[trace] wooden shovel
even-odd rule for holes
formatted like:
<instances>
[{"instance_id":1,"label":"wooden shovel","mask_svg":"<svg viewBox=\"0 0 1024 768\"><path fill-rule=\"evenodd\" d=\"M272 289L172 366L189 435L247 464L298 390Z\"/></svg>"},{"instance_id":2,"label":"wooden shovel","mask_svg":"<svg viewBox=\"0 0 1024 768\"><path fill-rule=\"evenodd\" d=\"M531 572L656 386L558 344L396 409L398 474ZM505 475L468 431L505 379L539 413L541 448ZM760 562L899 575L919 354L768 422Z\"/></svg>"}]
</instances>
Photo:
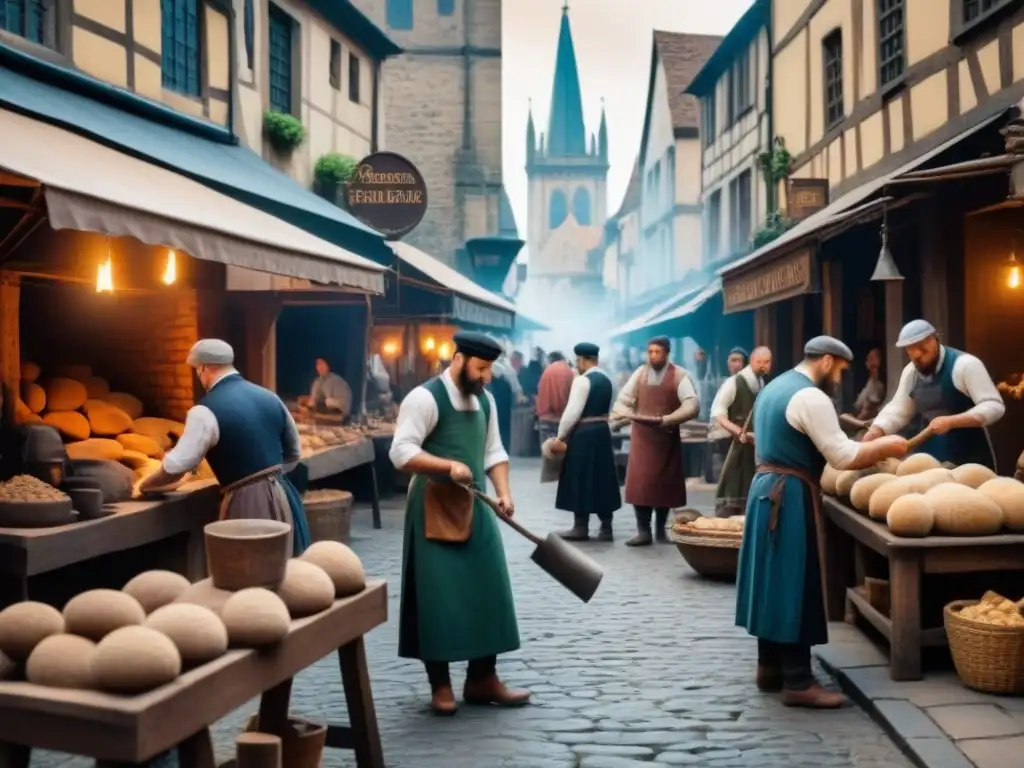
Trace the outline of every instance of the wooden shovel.
<instances>
[{"instance_id":1,"label":"wooden shovel","mask_svg":"<svg viewBox=\"0 0 1024 768\"><path fill-rule=\"evenodd\" d=\"M720 480L726 476L727 472L731 470L733 464L735 463L738 452L736 448L740 441L738 436L734 436L719 473ZM743 424L740 435L746 435L753 413L753 407L747 416Z\"/></svg>"}]
</instances>

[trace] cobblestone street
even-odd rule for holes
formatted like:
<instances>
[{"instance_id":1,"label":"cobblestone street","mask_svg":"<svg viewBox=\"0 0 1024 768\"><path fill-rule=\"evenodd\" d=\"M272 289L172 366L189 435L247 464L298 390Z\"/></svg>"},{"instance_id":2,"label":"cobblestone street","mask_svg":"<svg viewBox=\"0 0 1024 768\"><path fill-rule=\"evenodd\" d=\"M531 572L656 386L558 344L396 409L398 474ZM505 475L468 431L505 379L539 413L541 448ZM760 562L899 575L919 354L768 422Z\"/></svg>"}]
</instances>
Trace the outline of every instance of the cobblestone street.
<instances>
[{"instance_id":1,"label":"cobblestone street","mask_svg":"<svg viewBox=\"0 0 1024 768\"><path fill-rule=\"evenodd\" d=\"M518 710L463 708L453 720L433 717L427 707L427 683L420 665L396 658L402 514L400 497L385 502L383 531L370 529L368 509L359 510L353 542L369 573L389 579L390 621L367 638L370 670L387 765L392 768L634 768L644 766L761 767L900 768L911 765L886 736L859 708L817 713L787 709L753 687L754 643L733 626L734 587L697 580L673 547L665 545L629 551L622 545L632 528L631 508L617 513L615 544L583 544L607 571L601 589L590 605L582 605L529 561L530 546L509 530L505 532L522 636L522 649L501 659L499 672L510 684L533 689L534 705ZM539 532L567 527L567 515L553 511L554 486L539 486L537 460L518 460L512 473L519 519ZM344 719L344 703L336 664L332 656L304 673L294 684L293 711L320 718ZM216 726L218 753L227 758L244 716L256 709L255 701ZM85 760L41 754L32 763L39 768L80 768ZM323 763L326 768L356 765L350 754L328 750ZM694 507L710 503L709 492L691 494Z\"/></svg>"}]
</instances>

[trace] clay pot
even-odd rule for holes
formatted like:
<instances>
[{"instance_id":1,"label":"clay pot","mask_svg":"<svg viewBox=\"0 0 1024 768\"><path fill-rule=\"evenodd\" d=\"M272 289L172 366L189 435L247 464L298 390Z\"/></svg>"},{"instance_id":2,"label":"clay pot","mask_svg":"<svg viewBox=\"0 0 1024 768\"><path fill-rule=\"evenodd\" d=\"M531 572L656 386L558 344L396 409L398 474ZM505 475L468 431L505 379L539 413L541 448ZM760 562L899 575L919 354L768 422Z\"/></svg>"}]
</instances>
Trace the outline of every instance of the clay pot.
<instances>
[{"instance_id":1,"label":"clay pot","mask_svg":"<svg viewBox=\"0 0 1024 768\"><path fill-rule=\"evenodd\" d=\"M288 733L282 737L282 765L291 768L320 768L327 735L327 725L297 717L288 717ZM245 730L249 732L258 731L258 713L249 718Z\"/></svg>"},{"instance_id":2,"label":"clay pot","mask_svg":"<svg viewBox=\"0 0 1024 768\"><path fill-rule=\"evenodd\" d=\"M286 523L270 520L232 519L219 521L206 525L204 530L208 571L215 587L232 592L251 587L263 587L275 591L283 581L287 562L290 557L291 527Z\"/></svg>"}]
</instances>

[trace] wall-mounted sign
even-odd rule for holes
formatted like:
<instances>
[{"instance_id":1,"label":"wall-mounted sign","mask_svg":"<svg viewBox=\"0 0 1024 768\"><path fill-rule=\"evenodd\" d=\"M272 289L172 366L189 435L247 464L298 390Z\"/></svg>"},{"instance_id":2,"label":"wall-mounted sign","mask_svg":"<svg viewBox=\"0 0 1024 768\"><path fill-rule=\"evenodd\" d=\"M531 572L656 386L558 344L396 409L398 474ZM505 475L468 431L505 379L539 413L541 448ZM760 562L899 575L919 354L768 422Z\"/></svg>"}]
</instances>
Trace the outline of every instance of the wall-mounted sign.
<instances>
[{"instance_id":1,"label":"wall-mounted sign","mask_svg":"<svg viewBox=\"0 0 1024 768\"><path fill-rule=\"evenodd\" d=\"M789 178L787 182L787 218L795 221L799 221L826 207L829 202L829 184L827 179Z\"/></svg>"},{"instance_id":2,"label":"wall-mounted sign","mask_svg":"<svg viewBox=\"0 0 1024 768\"><path fill-rule=\"evenodd\" d=\"M427 190L425 180L419 171L409 160L393 152L380 152L369 155L359 162L350 180L346 183L345 196L347 210L361 222L383 234L390 240L397 240L410 232L420 223L427 209Z\"/></svg>"},{"instance_id":3,"label":"wall-mounted sign","mask_svg":"<svg viewBox=\"0 0 1024 768\"><path fill-rule=\"evenodd\" d=\"M804 248L732 277L723 275L724 314L746 311L816 290L817 280L817 263L812 248Z\"/></svg>"}]
</instances>

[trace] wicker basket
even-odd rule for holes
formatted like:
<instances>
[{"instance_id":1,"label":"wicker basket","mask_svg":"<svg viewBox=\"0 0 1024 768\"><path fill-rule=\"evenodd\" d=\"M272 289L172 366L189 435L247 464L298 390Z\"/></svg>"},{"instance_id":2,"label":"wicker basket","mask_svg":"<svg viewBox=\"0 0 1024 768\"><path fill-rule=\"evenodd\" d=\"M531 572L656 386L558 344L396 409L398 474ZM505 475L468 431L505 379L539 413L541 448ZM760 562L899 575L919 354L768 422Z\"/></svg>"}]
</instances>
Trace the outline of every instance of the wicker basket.
<instances>
[{"instance_id":1,"label":"wicker basket","mask_svg":"<svg viewBox=\"0 0 1024 768\"><path fill-rule=\"evenodd\" d=\"M738 567L738 556L743 534L722 531L690 532L682 533L672 529L671 537L681 555L695 572L704 577L725 580L735 580Z\"/></svg>"},{"instance_id":2,"label":"wicker basket","mask_svg":"<svg viewBox=\"0 0 1024 768\"><path fill-rule=\"evenodd\" d=\"M969 687L986 693L1007 694L1024 694L1024 628L995 626L962 618L958 613L965 607L978 604L977 600L962 600L949 603L944 610L944 622L950 650L957 672L962 682Z\"/></svg>"},{"instance_id":3,"label":"wicker basket","mask_svg":"<svg viewBox=\"0 0 1024 768\"><path fill-rule=\"evenodd\" d=\"M350 492L339 490L322 490L307 493L303 504L309 526L311 542L329 540L347 543L350 537L351 519L353 497Z\"/></svg>"}]
</instances>

